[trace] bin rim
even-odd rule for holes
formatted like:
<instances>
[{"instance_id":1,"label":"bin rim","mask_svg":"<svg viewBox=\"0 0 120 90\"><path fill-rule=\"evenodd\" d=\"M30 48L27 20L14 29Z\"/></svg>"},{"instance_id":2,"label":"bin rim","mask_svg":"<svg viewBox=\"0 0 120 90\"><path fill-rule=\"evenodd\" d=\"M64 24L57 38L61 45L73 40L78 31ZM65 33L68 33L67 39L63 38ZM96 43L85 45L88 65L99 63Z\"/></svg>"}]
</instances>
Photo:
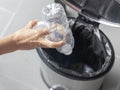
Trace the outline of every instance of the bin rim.
<instances>
[{"instance_id":1,"label":"bin rim","mask_svg":"<svg viewBox=\"0 0 120 90\"><path fill-rule=\"evenodd\" d=\"M73 75L71 75L60 70L56 68L56 67L49 63L47 58L44 54L41 48L37 48L36 50L39 56L48 68L49 68L55 72L67 78L74 80L79 80L86 81L98 79L103 77L102 76L106 75L111 69L113 66L115 59L115 54L114 49L110 41L106 35L100 30L100 33L102 33L108 41L112 51L111 53L112 55L110 62L110 63L107 68L107 69L103 71L105 72L100 73L100 74L93 77L81 77Z\"/></svg>"}]
</instances>

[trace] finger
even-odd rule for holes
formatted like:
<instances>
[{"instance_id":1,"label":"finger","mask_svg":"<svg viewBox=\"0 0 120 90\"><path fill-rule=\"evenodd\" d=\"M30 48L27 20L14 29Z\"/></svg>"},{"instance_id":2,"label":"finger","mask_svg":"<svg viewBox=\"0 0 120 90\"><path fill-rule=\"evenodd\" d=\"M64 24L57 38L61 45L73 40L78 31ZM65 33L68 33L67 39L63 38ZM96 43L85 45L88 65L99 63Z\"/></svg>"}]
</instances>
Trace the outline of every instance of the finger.
<instances>
[{"instance_id":1,"label":"finger","mask_svg":"<svg viewBox=\"0 0 120 90\"><path fill-rule=\"evenodd\" d=\"M50 33L51 32L52 32L56 30L56 25L57 24L53 25L48 28Z\"/></svg>"},{"instance_id":2,"label":"finger","mask_svg":"<svg viewBox=\"0 0 120 90\"><path fill-rule=\"evenodd\" d=\"M47 41L49 40L44 40L42 43L43 45L49 48L54 48L61 47L64 43L64 41L55 42Z\"/></svg>"},{"instance_id":3,"label":"finger","mask_svg":"<svg viewBox=\"0 0 120 90\"><path fill-rule=\"evenodd\" d=\"M57 42L53 42L46 40L40 39L42 40L38 40L32 41L31 42L33 46L34 47L39 48L37 47L48 48L54 48L61 47L64 43L64 41Z\"/></svg>"},{"instance_id":4,"label":"finger","mask_svg":"<svg viewBox=\"0 0 120 90\"><path fill-rule=\"evenodd\" d=\"M39 36L43 36L49 34L50 33L48 29L45 29L41 30L37 30L37 32Z\"/></svg>"},{"instance_id":5,"label":"finger","mask_svg":"<svg viewBox=\"0 0 120 90\"><path fill-rule=\"evenodd\" d=\"M26 27L30 29L31 29L36 25L38 21L36 20L32 20L34 21L30 21L27 25Z\"/></svg>"}]
</instances>

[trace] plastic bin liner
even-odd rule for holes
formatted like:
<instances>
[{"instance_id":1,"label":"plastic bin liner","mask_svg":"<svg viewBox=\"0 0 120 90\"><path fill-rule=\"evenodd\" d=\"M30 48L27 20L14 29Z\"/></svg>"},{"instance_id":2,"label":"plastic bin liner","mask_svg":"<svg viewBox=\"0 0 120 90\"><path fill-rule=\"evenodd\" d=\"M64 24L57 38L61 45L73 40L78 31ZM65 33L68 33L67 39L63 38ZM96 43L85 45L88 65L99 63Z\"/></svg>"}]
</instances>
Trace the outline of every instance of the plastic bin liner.
<instances>
[{"instance_id":1,"label":"plastic bin liner","mask_svg":"<svg viewBox=\"0 0 120 90\"><path fill-rule=\"evenodd\" d=\"M113 62L114 56L114 52L111 44L107 37L106 37L104 33L103 33L98 29L97 25L94 24L94 22L83 21L81 17L78 17L78 18L75 23L73 27L72 26L73 34L75 41L75 46L73 50L72 54L71 54L67 56L58 52L54 49L45 49L43 48L41 49L44 54L44 56L48 59L46 59L48 63L58 70L59 71L63 72L63 73L78 77L82 77L89 78L94 77L105 72L110 71L107 69L111 69L112 65L111 62Z\"/></svg>"}]
</instances>

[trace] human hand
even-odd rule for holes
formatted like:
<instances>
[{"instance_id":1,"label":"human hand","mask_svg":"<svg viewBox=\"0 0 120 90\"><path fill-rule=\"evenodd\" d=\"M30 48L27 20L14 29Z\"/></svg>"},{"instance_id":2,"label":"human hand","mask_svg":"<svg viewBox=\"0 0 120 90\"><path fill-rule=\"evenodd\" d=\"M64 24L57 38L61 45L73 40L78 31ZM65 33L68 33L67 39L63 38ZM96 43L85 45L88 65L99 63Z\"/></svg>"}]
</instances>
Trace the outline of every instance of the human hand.
<instances>
[{"instance_id":1,"label":"human hand","mask_svg":"<svg viewBox=\"0 0 120 90\"><path fill-rule=\"evenodd\" d=\"M36 48L40 47L45 48L54 48L61 47L64 43L64 41L56 42L52 42L46 39L45 38L46 35L49 34L49 30L47 28L42 30L37 29L39 30L34 30L33 28L37 23L37 21L30 21L26 26L13 34L14 40L19 50L27 50Z\"/></svg>"}]
</instances>

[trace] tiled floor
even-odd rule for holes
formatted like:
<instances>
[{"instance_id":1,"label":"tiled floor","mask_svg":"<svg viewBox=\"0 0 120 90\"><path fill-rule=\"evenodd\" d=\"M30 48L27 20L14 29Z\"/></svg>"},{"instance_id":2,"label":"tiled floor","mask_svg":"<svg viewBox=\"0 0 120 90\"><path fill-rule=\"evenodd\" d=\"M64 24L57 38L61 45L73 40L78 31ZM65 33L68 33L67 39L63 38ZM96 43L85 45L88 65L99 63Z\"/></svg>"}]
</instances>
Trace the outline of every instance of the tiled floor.
<instances>
[{"instance_id":1,"label":"tiled floor","mask_svg":"<svg viewBox=\"0 0 120 90\"><path fill-rule=\"evenodd\" d=\"M9 54L3 55L0 58L0 90L49 90L43 82L40 75L40 63L39 61L40 59L38 55L35 50L31 50L33 51L20 51ZM101 90L118 90L115 88L118 88L120 84L120 72L119 67L120 63L120 59L116 59L115 65L114 66L110 73L106 76L106 78L104 82L103 89ZM20 58L21 57L23 58Z\"/></svg>"},{"instance_id":2,"label":"tiled floor","mask_svg":"<svg viewBox=\"0 0 120 90\"><path fill-rule=\"evenodd\" d=\"M2 55L0 58L0 90L47 90L47 88L42 81L41 77L40 76L40 64L39 60L40 60L35 50L31 50L33 51L23 51L25 52L21 51L15 52L10 54ZM20 58L21 57L23 58Z\"/></svg>"}]
</instances>

